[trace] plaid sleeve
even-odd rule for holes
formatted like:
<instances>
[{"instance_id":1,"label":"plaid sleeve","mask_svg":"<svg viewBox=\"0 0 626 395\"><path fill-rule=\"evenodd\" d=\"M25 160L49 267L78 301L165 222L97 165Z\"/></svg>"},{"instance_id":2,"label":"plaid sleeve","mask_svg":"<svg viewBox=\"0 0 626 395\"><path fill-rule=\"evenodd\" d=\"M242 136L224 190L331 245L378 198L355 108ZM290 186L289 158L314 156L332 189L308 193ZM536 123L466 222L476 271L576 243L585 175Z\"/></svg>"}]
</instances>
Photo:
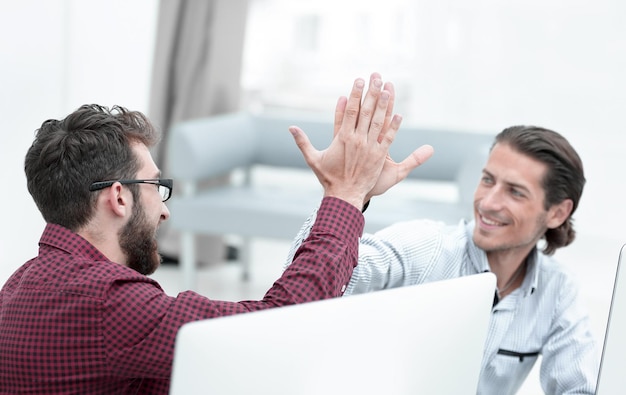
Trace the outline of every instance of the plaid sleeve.
<instances>
[{"instance_id":1,"label":"plaid sleeve","mask_svg":"<svg viewBox=\"0 0 626 395\"><path fill-rule=\"evenodd\" d=\"M104 319L104 339L107 349L107 357L115 375L134 377L168 378L170 374L176 333L183 324L197 320L217 317L341 296L357 263L358 242L363 230L364 220L361 212L350 204L336 198L328 197L323 199L314 225L309 235L295 253L294 261L260 301L229 302L212 300L191 291L184 292L175 297L167 296L153 280L137 281L116 281L112 286L106 301Z\"/></svg>"}]
</instances>

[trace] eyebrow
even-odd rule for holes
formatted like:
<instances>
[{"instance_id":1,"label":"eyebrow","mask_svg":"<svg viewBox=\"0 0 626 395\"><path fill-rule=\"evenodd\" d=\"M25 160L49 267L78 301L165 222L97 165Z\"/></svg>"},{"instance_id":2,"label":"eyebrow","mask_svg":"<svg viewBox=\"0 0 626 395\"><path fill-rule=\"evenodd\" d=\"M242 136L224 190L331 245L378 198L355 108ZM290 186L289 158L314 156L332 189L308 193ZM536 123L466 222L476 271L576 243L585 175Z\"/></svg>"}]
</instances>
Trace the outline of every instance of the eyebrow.
<instances>
[{"instance_id":1,"label":"eyebrow","mask_svg":"<svg viewBox=\"0 0 626 395\"><path fill-rule=\"evenodd\" d=\"M520 189L526 192L526 193L530 194L530 189L524 185L518 183L510 182L505 182L506 185ZM496 177L486 169L483 169L483 174L485 174L494 179L496 179Z\"/></svg>"}]
</instances>

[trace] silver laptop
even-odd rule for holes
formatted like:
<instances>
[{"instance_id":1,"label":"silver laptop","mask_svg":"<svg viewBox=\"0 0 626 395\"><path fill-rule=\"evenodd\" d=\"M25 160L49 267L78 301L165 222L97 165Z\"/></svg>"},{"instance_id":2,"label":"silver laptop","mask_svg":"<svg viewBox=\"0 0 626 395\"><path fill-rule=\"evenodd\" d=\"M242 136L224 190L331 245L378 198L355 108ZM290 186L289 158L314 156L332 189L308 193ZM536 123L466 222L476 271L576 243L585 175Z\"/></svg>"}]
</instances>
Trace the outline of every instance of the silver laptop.
<instances>
[{"instance_id":1,"label":"silver laptop","mask_svg":"<svg viewBox=\"0 0 626 395\"><path fill-rule=\"evenodd\" d=\"M626 275L621 275L621 271L626 263L626 244L621 248L618 261L611 304L605 337L596 391L596 395L622 395L626 393L626 370L624 362L626 362Z\"/></svg>"},{"instance_id":2,"label":"silver laptop","mask_svg":"<svg viewBox=\"0 0 626 395\"><path fill-rule=\"evenodd\" d=\"M189 323L179 330L176 341L170 395L215 394L226 395L259 394L288 395L328 394L391 395L438 394L475 395L477 387L495 287L495 276L489 272L455 279L291 306Z\"/></svg>"}]
</instances>

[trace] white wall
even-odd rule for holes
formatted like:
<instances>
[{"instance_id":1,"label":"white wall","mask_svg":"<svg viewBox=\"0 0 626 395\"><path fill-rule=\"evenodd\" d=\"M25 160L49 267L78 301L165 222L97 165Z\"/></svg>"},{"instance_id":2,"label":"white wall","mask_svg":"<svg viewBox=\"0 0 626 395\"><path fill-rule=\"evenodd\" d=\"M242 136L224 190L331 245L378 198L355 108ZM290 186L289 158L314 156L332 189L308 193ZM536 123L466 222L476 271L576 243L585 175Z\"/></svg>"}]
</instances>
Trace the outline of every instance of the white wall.
<instances>
[{"instance_id":1,"label":"white wall","mask_svg":"<svg viewBox=\"0 0 626 395\"><path fill-rule=\"evenodd\" d=\"M618 0L470 0L432 0L428 1L390 0L383 2L374 0L350 1L320 0L313 2L296 2L289 0L253 1L249 22L243 84L248 90L248 101L257 104L261 99L274 106L289 104L332 109L338 95L347 93L352 79L376 71L395 82L399 99L395 107L404 117L404 122L437 127L497 132L513 124L534 124L554 129L569 138L584 160L588 182L576 219L579 230L626 240L623 224L626 220L623 198L626 189L623 185L625 162L621 154L626 145L626 134L623 129L626 103L626 2Z\"/></svg>"},{"instance_id":2,"label":"white wall","mask_svg":"<svg viewBox=\"0 0 626 395\"><path fill-rule=\"evenodd\" d=\"M0 160L3 186L0 195L2 218L0 229L0 283L4 282L17 267L37 253L37 244L44 223L26 188L23 166L24 155L32 141L35 131L45 119L63 117L84 103L96 103L109 106L117 104L136 110L147 111L154 34L157 12L157 2L153 0L19 0L0 0L0 115L3 123L0 129Z\"/></svg>"},{"instance_id":3,"label":"white wall","mask_svg":"<svg viewBox=\"0 0 626 395\"><path fill-rule=\"evenodd\" d=\"M279 103L274 77L300 78L301 99L333 96L328 105L332 107L337 94L342 94L356 74L376 70L394 79L404 103L399 105L406 121L428 125L497 131L513 123L535 123L556 129L569 137L584 159L588 183L576 218L579 234L609 240L612 249L626 238L623 228L626 212L623 206L625 161L621 153L626 145L626 135L623 130L626 101L626 28L621 22L626 13L626 3L618 0L576 1L557 0L547 3L540 0L503 2L493 0L412 2L393 0L387 5L412 6L409 12L378 12L378 21L365 11L380 8L380 2L368 1L352 9L347 2L319 1L298 9L292 1L252 1L259 14L251 14L243 85L256 92L265 82ZM157 6L157 0L0 0L0 113L2 117L0 152L4 183L0 201L4 216L0 237L0 279L7 277L19 264L36 253L36 245L43 223L26 190L22 167L24 154L32 139L34 130L47 118L63 116L83 103L120 104L133 109L147 111ZM322 18L321 56L284 38L311 34L297 29L305 12L316 13ZM381 38L392 42L394 35L388 32L389 21L399 21L395 33L405 35L414 25L418 35L385 46ZM269 61L279 54L288 59L280 73L272 73ZM283 38L267 45L268 39L279 30ZM374 41L371 47L356 40L361 35ZM351 29L339 29L342 20L350 20ZM293 75L293 67L304 67L304 74ZM405 62L416 62L408 74ZM271 7L265 15L259 6Z\"/></svg>"}]
</instances>

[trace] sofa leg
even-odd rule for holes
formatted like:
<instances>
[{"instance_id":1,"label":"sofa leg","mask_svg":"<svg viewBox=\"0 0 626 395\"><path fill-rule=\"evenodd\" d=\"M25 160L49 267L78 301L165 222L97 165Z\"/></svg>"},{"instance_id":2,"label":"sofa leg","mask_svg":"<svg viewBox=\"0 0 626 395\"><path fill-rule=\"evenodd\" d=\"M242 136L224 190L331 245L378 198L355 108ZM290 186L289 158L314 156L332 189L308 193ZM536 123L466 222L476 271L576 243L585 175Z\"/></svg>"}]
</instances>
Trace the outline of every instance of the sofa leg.
<instances>
[{"instance_id":1,"label":"sofa leg","mask_svg":"<svg viewBox=\"0 0 626 395\"><path fill-rule=\"evenodd\" d=\"M196 251L195 246L195 235L191 232L185 231L181 233L181 243L180 264L182 275L182 280L183 290L194 290L196 286L196 259L195 255Z\"/></svg>"},{"instance_id":2,"label":"sofa leg","mask_svg":"<svg viewBox=\"0 0 626 395\"><path fill-rule=\"evenodd\" d=\"M244 237L243 240L240 252L240 260L242 267L242 278L241 276L243 282L248 282L250 279L251 254L251 237Z\"/></svg>"}]
</instances>

